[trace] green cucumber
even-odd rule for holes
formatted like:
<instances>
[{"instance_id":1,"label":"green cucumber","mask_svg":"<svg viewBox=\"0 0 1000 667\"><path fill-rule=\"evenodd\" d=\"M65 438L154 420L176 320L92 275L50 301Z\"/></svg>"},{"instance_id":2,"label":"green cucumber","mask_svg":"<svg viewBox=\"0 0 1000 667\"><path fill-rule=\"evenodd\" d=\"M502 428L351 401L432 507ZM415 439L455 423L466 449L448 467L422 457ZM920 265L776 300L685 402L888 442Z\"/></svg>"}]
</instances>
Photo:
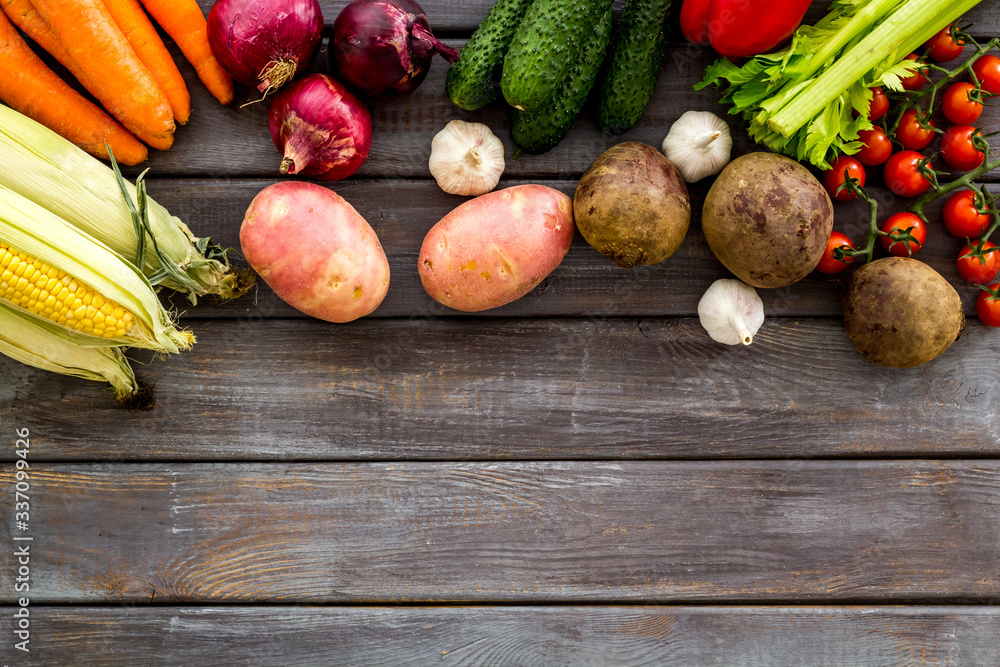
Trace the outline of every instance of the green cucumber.
<instances>
[{"instance_id":1,"label":"green cucumber","mask_svg":"<svg viewBox=\"0 0 1000 667\"><path fill-rule=\"evenodd\" d=\"M501 84L502 95L510 105L521 111L542 112L561 89L568 73L579 61L593 39L594 28L612 5L614 0L535 0L518 29L504 60Z\"/></svg>"},{"instance_id":2,"label":"green cucumber","mask_svg":"<svg viewBox=\"0 0 1000 667\"><path fill-rule=\"evenodd\" d=\"M667 45L667 18L672 4L671 0L626 0L615 34L607 67L600 84L600 97L598 105L598 124L605 133L621 134L635 125L641 118L651 98Z\"/></svg>"},{"instance_id":3,"label":"green cucumber","mask_svg":"<svg viewBox=\"0 0 1000 667\"><path fill-rule=\"evenodd\" d=\"M525 153L540 154L554 147L566 136L583 107L599 73L612 34L612 12L610 4L591 28L591 36L576 63L572 66L564 83L549 106L537 112L513 111L511 126L511 135L516 146Z\"/></svg>"},{"instance_id":4,"label":"green cucumber","mask_svg":"<svg viewBox=\"0 0 1000 667\"><path fill-rule=\"evenodd\" d=\"M533 0L499 0L494 6L461 51L460 58L447 72L446 91L452 102L461 108L470 111L479 109L498 99L500 95L500 79L505 55L510 46L516 32Z\"/></svg>"}]
</instances>

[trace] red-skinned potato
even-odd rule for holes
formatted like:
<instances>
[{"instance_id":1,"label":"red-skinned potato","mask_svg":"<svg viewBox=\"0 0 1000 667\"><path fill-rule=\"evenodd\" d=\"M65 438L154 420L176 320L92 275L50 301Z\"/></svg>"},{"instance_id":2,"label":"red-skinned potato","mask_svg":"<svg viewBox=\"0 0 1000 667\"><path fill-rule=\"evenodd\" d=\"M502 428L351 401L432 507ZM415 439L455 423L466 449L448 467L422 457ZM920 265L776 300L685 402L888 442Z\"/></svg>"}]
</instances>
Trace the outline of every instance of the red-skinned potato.
<instances>
[{"instance_id":1,"label":"red-skinned potato","mask_svg":"<svg viewBox=\"0 0 1000 667\"><path fill-rule=\"evenodd\" d=\"M567 195L546 186L527 184L489 193L460 205L436 224L426 235L419 254L418 267L423 286L430 296L444 305L465 312L474 312L502 306L525 295L558 266L569 249L575 230L572 201Z\"/></svg>"},{"instance_id":2,"label":"red-skinned potato","mask_svg":"<svg viewBox=\"0 0 1000 667\"><path fill-rule=\"evenodd\" d=\"M373 312L385 297L389 283L389 265L376 233L362 216L347 202L331 190L311 183L288 181L268 186L256 196L248 209L241 227L240 238L243 253L249 263L282 300L306 314L327 321L341 323L352 321Z\"/></svg>"}]
</instances>

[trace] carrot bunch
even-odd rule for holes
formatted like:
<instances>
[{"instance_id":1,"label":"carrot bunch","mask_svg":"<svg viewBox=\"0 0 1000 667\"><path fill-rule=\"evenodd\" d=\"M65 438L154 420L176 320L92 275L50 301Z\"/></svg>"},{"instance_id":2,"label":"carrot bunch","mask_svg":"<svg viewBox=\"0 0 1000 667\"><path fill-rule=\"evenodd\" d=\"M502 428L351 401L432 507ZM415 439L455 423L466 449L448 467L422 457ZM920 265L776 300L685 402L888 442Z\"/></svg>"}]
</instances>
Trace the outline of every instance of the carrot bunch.
<instances>
[{"instance_id":1,"label":"carrot bunch","mask_svg":"<svg viewBox=\"0 0 1000 667\"><path fill-rule=\"evenodd\" d=\"M37 120L92 154L107 159L106 142L119 162L132 165L147 159L147 149L140 141L162 151L172 146L175 124L187 123L191 110L190 94L182 77L146 11L164 28L195 68L201 81L222 104L230 104L234 97L233 81L215 59L208 44L205 18L195 0L141 0L147 11L135 0L0 0L0 99L18 111ZM114 119L62 81L24 42L14 25L60 62Z\"/></svg>"}]
</instances>

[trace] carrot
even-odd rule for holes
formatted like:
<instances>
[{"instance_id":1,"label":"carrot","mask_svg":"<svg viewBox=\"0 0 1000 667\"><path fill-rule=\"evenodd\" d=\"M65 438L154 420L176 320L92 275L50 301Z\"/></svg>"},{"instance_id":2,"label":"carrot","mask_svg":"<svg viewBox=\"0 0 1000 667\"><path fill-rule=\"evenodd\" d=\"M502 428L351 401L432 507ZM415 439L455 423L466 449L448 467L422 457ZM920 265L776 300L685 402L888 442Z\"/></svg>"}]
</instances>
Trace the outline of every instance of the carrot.
<instances>
[{"instance_id":1,"label":"carrot","mask_svg":"<svg viewBox=\"0 0 1000 667\"><path fill-rule=\"evenodd\" d=\"M93 94L93 85L86 73L79 65L49 26L38 14L31 0L0 0L0 6L11 22L52 56L60 63L89 91Z\"/></svg>"},{"instance_id":2,"label":"carrot","mask_svg":"<svg viewBox=\"0 0 1000 667\"><path fill-rule=\"evenodd\" d=\"M30 49L4 14L0 12L0 99L16 110L38 121L93 155L107 159L106 140L119 162L133 166L147 159L147 148L99 108L65 83Z\"/></svg>"},{"instance_id":3,"label":"carrot","mask_svg":"<svg viewBox=\"0 0 1000 667\"><path fill-rule=\"evenodd\" d=\"M190 95L185 83L175 63L152 23L137 0L103 0L104 4L139 58L148 69L166 95L176 122L183 124L190 118L191 105Z\"/></svg>"},{"instance_id":4,"label":"carrot","mask_svg":"<svg viewBox=\"0 0 1000 667\"><path fill-rule=\"evenodd\" d=\"M165 150L172 145L175 126L169 102L150 72L136 55L101 0L31 0L39 15L50 27L82 69L94 88L91 92L128 129L140 139L154 148Z\"/></svg>"},{"instance_id":5,"label":"carrot","mask_svg":"<svg viewBox=\"0 0 1000 667\"><path fill-rule=\"evenodd\" d=\"M210 48L207 35L207 22L196 0L141 0L147 11L177 44L189 62L194 66L199 77L211 94L223 105L229 105L234 99L233 81L217 61Z\"/></svg>"}]
</instances>

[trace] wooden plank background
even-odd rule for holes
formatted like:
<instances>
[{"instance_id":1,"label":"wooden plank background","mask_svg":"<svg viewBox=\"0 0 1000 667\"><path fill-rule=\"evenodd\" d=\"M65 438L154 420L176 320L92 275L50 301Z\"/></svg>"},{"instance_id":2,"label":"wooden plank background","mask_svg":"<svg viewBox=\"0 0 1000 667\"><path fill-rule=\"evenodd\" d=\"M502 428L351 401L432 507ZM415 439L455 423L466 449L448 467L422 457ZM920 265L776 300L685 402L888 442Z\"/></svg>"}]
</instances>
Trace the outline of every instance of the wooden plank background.
<instances>
[{"instance_id":1,"label":"wooden plank background","mask_svg":"<svg viewBox=\"0 0 1000 667\"><path fill-rule=\"evenodd\" d=\"M421 318L361 321L337 329L317 321L191 321L200 341L191 352L137 368L141 377L156 384L159 405L150 413L127 415L96 384L69 380L2 360L0 366L11 381L0 395L8 409L2 419L8 433L19 423L33 426L33 460L289 460L748 458L832 456L995 456L1000 448L1000 337L974 320L952 350L928 365L903 372L874 366L855 353L837 321L769 319L750 348L724 348L709 340L695 319L500 320Z\"/></svg>"},{"instance_id":2,"label":"wooden plank background","mask_svg":"<svg viewBox=\"0 0 1000 667\"><path fill-rule=\"evenodd\" d=\"M969 607L685 607L629 606L369 608L267 607L148 607L128 605L110 608L43 608L33 618L39 633L49 639L24 665L48 667L71 655L79 666L154 664L237 666L277 664L322 667L335 663L363 667L441 663L469 667L486 664L528 667L626 665L657 667L689 667L696 664L759 667L790 665L895 667L899 665L989 665L995 657L995 638L1000 632L1000 621L995 608Z\"/></svg>"},{"instance_id":3,"label":"wooden plank background","mask_svg":"<svg viewBox=\"0 0 1000 667\"><path fill-rule=\"evenodd\" d=\"M627 139L659 146L671 123L688 108L724 113L713 91L692 91L711 55L678 42L668 52L651 106L638 126L622 137L603 136L587 113L555 151L513 160L506 111L497 107L470 114L453 107L444 94L445 62L437 59L425 84L408 99L373 104L374 150L356 177L330 185L373 224L389 257L393 280L386 301L371 317L339 327L309 319L279 301L265 284L232 304L164 297L200 339L193 351L167 359L132 355L140 380L155 386L158 403L149 413L126 413L96 384L48 374L0 358L0 460L6 544L13 545L14 430L31 428L32 653L13 651L16 557L10 548L0 563L0 658L5 665L459 664L464 665L1000 665L996 603L1000 600L1000 335L975 320L973 288L959 280L953 264L960 245L940 224L940 203L930 208L931 234L920 256L959 289L970 324L960 340L936 362L902 372L871 365L854 352L839 322L842 279L813 275L788 288L760 291L768 318L750 349L714 345L695 319L698 299L712 281L728 275L706 245L697 215L679 253L653 268L619 270L577 237L564 263L531 294L505 307L473 316L450 311L425 296L414 267L425 231L464 199L441 193L426 168L432 136L454 117L488 123L509 148L504 185L538 181L572 195L579 176L604 149ZM149 192L199 234L238 249L239 222L255 193L278 178L264 104L217 106L182 58L177 61L191 89L194 111L171 151L151 155ZM431 24L451 45L462 46L492 0L424 0ZM1000 4L987 0L966 17L984 39L1000 32ZM859 241L867 224L864 206L837 204L837 227ZM907 206L879 186L878 169L869 173L883 218ZM735 136L734 156L754 150L735 118L726 115ZM321 2L328 27L347 0ZM703 182L690 188L696 213L709 189ZM982 115L988 131L1000 121L995 104ZM806 20L822 17L826 3L814 3ZM310 69L328 68L325 52Z\"/></svg>"},{"instance_id":4,"label":"wooden plank background","mask_svg":"<svg viewBox=\"0 0 1000 667\"><path fill-rule=\"evenodd\" d=\"M430 463L37 464L31 468L34 494L43 499L31 521L46 537L34 566L32 597L37 602L285 603L602 602L970 599L1000 597L1000 572L996 567L1000 538L1000 461L841 461ZM5 489L13 485L13 468L7 465L0 477ZM10 604L17 596L5 588L0 601Z\"/></svg>"}]
</instances>

